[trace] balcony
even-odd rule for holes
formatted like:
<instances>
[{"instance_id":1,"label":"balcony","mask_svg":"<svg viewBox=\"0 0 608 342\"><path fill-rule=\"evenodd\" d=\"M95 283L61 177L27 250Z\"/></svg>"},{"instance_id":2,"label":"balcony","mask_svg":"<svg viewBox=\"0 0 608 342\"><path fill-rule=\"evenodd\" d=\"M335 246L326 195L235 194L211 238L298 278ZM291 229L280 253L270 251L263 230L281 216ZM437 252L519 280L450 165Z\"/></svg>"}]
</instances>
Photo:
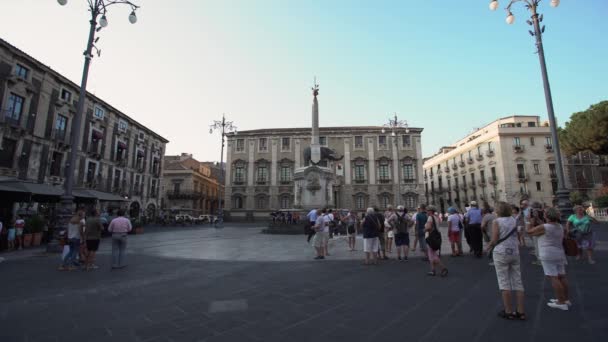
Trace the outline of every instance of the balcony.
<instances>
[{"instance_id":1,"label":"balcony","mask_svg":"<svg viewBox=\"0 0 608 342\"><path fill-rule=\"evenodd\" d=\"M474 159L470 157L467 158L467 162L468 164L472 164L474 163Z\"/></svg>"},{"instance_id":2,"label":"balcony","mask_svg":"<svg viewBox=\"0 0 608 342\"><path fill-rule=\"evenodd\" d=\"M482 161L484 158L482 154L478 154L476 157L477 162L478 161Z\"/></svg>"},{"instance_id":3,"label":"balcony","mask_svg":"<svg viewBox=\"0 0 608 342\"><path fill-rule=\"evenodd\" d=\"M167 197L170 199L176 199L193 200L197 200L203 198L203 193L199 191L169 191L171 192L167 192Z\"/></svg>"},{"instance_id":4,"label":"balcony","mask_svg":"<svg viewBox=\"0 0 608 342\"><path fill-rule=\"evenodd\" d=\"M443 170L445 171L443 172L449 173L450 172L450 168L447 166L445 166Z\"/></svg>"},{"instance_id":5,"label":"balcony","mask_svg":"<svg viewBox=\"0 0 608 342\"><path fill-rule=\"evenodd\" d=\"M465 162L464 161L460 161L458 164L458 166L462 168L463 167L465 167Z\"/></svg>"},{"instance_id":6,"label":"balcony","mask_svg":"<svg viewBox=\"0 0 608 342\"><path fill-rule=\"evenodd\" d=\"M497 179L492 177L489 177L488 179L488 183L492 185L497 185Z\"/></svg>"},{"instance_id":7,"label":"balcony","mask_svg":"<svg viewBox=\"0 0 608 342\"><path fill-rule=\"evenodd\" d=\"M553 145L549 144L545 144L544 146L545 150L547 153L551 153L554 152Z\"/></svg>"},{"instance_id":8,"label":"balcony","mask_svg":"<svg viewBox=\"0 0 608 342\"><path fill-rule=\"evenodd\" d=\"M366 180L365 179L357 178L353 181L358 184L362 184L366 182Z\"/></svg>"},{"instance_id":9,"label":"balcony","mask_svg":"<svg viewBox=\"0 0 608 342\"><path fill-rule=\"evenodd\" d=\"M454 162L451 167L453 171L454 170L457 170L458 168L458 167Z\"/></svg>"},{"instance_id":10,"label":"balcony","mask_svg":"<svg viewBox=\"0 0 608 342\"><path fill-rule=\"evenodd\" d=\"M550 172L550 178L553 180L557 179L557 175L556 172Z\"/></svg>"},{"instance_id":11,"label":"balcony","mask_svg":"<svg viewBox=\"0 0 608 342\"><path fill-rule=\"evenodd\" d=\"M256 181L256 185L267 185L268 181L265 179L259 179Z\"/></svg>"},{"instance_id":12,"label":"balcony","mask_svg":"<svg viewBox=\"0 0 608 342\"><path fill-rule=\"evenodd\" d=\"M494 157L495 153L494 150L487 150L486 152L486 156L489 157Z\"/></svg>"},{"instance_id":13,"label":"balcony","mask_svg":"<svg viewBox=\"0 0 608 342\"><path fill-rule=\"evenodd\" d=\"M117 159L116 161L115 159L116 166L119 167L125 167L127 164L127 160L125 159Z\"/></svg>"},{"instance_id":14,"label":"balcony","mask_svg":"<svg viewBox=\"0 0 608 342\"><path fill-rule=\"evenodd\" d=\"M245 183L243 179L235 179L232 184L235 185L244 185L244 183Z\"/></svg>"},{"instance_id":15,"label":"balcony","mask_svg":"<svg viewBox=\"0 0 608 342\"><path fill-rule=\"evenodd\" d=\"M518 182L523 183L528 181L529 179L529 175L525 173L520 173L517 175L518 181Z\"/></svg>"},{"instance_id":16,"label":"balcony","mask_svg":"<svg viewBox=\"0 0 608 342\"><path fill-rule=\"evenodd\" d=\"M467 185L465 184L461 184L460 187L461 190L466 191L467 189Z\"/></svg>"},{"instance_id":17,"label":"balcony","mask_svg":"<svg viewBox=\"0 0 608 342\"><path fill-rule=\"evenodd\" d=\"M478 185L478 186L482 187L486 187L487 183L486 185L486 180L484 179L480 179L480 181L479 179L477 183Z\"/></svg>"},{"instance_id":18,"label":"balcony","mask_svg":"<svg viewBox=\"0 0 608 342\"><path fill-rule=\"evenodd\" d=\"M389 184L391 181L391 179L387 178L380 178L379 181L380 184Z\"/></svg>"},{"instance_id":19,"label":"balcony","mask_svg":"<svg viewBox=\"0 0 608 342\"><path fill-rule=\"evenodd\" d=\"M514 145L513 148L514 152L517 153L522 153L526 150L525 149L524 145Z\"/></svg>"},{"instance_id":20,"label":"balcony","mask_svg":"<svg viewBox=\"0 0 608 342\"><path fill-rule=\"evenodd\" d=\"M404 178L403 181L403 183L409 184L410 183L414 183L415 181L415 179L413 178Z\"/></svg>"}]
</instances>

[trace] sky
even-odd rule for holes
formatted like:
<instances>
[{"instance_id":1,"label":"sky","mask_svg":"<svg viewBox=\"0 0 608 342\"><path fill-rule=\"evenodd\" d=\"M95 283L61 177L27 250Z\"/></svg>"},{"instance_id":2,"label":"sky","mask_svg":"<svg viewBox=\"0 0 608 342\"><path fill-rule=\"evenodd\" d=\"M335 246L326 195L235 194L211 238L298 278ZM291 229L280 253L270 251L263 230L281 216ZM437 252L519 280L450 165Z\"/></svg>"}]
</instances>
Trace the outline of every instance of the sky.
<instances>
[{"instance_id":1,"label":"sky","mask_svg":"<svg viewBox=\"0 0 608 342\"><path fill-rule=\"evenodd\" d=\"M500 10L493 12L488 9L489 0L377 0L306 0L131 0L142 7L137 11L138 21L134 26L128 22L129 7L120 5L110 7L108 13L109 26L98 33L101 56L92 60L88 90L170 141L166 154L193 153L198 160L220 160L220 134L209 134L209 126L223 114L241 130L281 127L311 127L311 89L315 75L320 84L320 126L349 126L382 125L395 113L412 127L424 127L422 141L423 157L431 156L442 146L453 143L473 130L501 117L512 115L540 115L543 121L547 114L538 57L526 20L530 16L521 2L513 6L515 24L505 24L507 0L500 0ZM562 125L572 114L608 98L608 43L608 0L563 0L558 8L552 8L546 0L539 6L547 29L543 36L547 65L557 120ZM52 0L0 0L0 36L80 85L89 18L86 0L69 0L65 7Z\"/></svg>"}]
</instances>

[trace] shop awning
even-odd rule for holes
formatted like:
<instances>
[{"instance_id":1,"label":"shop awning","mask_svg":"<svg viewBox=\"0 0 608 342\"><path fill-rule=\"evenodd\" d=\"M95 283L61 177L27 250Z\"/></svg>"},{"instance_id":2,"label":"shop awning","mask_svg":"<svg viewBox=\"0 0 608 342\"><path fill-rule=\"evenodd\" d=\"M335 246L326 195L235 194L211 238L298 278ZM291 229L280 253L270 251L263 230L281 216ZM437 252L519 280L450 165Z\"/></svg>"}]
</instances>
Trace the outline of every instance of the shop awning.
<instances>
[{"instance_id":1,"label":"shop awning","mask_svg":"<svg viewBox=\"0 0 608 342\"><path fill-rule=\"evenodd\" d=\"M103 133L99 131L95 130L93 130L92 134L92 138L96 140L101 140L103 137Z\"/></svg>"},{"instance_id":2,"label":"shop awning","mask_svg":"<svg viewBox=\"0 0 608 342\"><path fill-rule=\"evenodd\" d=\"M123 142L121 142L119 141L117 145L119 149L125 150L126 148L127 150L127 145Z\"/></svg>"},{"instance_id":3,"label":"shop awning","mask_svg":"<svg viewBox=\"0 0 608 342\"><path fill-rule=\"evenodd\" d=\"M29 193L33 195L50 196L61 196L64 192L62 188L46 184L23 182L16 181L12 182L4 183L2 184L11 188L15 189L15 192L20 192Z\"/></svg>"},{"instance_id":4,"label":"shop awning","mask_svg":"<svg viewBox=\"0 0 608 342\"><path fill-rule=\"evenodd\" d=\"M110 193L100 191L91 189L80 189L77 191L82 191L87 193L94 198L95 198L100 201L113 201L117 202L119 201L123 202L128 200L124 198L124 197Z\"/></svg>"},{"instance_id":5,"label":"shop awning","mask_svg":"<svg viewBox=\"0 0 608 342\"><path fill-rule=\"evenodd\" d=\"M24 182L20 181L9 181L7 182L0 182L0 192L9 192L24 195L51 197L58 199L64 194L64 188L61 186L54 186L46 184ZM74 189L72 195L77 198L93 200L94 199L101 201L128 201L123 197L109 193L91 189Z\"/></svg>"}]
</instances>

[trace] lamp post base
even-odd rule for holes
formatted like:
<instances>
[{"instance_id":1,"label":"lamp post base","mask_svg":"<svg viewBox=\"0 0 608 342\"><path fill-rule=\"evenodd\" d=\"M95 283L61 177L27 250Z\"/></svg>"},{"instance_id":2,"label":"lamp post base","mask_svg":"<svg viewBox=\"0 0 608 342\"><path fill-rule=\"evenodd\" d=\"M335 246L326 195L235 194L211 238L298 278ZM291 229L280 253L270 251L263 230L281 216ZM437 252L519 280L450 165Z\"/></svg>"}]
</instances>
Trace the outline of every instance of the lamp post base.
<instances>
[{"instance_id":1,"label":"lamp post base","mask_svg":"<svg viewBox=\"0 0 608 342\"><path fill-rule=\"evenodd\" d=\"M223 216L223 211L221 210L218 211L217 219L215 222L214 227L217 228L222 228L224 227Z\"/></svg>"},{"instance_id":2,"label":"lamp post base","mask_svg":"<svg viewBox=\"0 0 608 342\"><path fill-rule=\"evenodd\" d=\"M570 194L569 190L564 189L560 189L556 191L555 199L557 199L557 206L560 211L561 215L562 223L565 224L569 216L573 213L573 209L572 204L570 200Z\"/></svg>"},{"instance_id":3,"label":"lamp post base","mask_svg":"<svg viewBox=\"0 0 608 342\"><path fill-rule=\"evenodd\" d=\"M67 228L69 221L74 214L74 196L63 196L61 199L60 206L56 213L56 222L53 228L53 232L47 245L46 253L61 253L63 248L60 243L61 237L67 233Z\"/></svg>"}]
</instances>

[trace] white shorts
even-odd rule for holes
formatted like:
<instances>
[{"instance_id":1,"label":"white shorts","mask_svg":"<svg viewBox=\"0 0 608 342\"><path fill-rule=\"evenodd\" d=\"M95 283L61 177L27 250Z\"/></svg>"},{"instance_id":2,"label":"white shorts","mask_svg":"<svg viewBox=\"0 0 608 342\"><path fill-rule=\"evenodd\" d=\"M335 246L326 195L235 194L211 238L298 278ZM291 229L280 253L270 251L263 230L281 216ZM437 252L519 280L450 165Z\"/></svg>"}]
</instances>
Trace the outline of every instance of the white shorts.
<instances>
[{"instance_id":1,"label":"white shorts","mask_svg":"<svg viewBox=\"0 0 608 342\"><path fill-rule=\"evenodd\" d=\"M315 236L313 238L313 246L317 248L321 248L325 246L328 242L329 237L329 233L325 232L316 232Z\"/></svg>"},{"instance_id":2,"label":"white shorts","mask_svg":"<svg viewBox=\"0 0 608 342\"><path fill-rule=\"evenodd\" d=\"M390 238L394 238L394 230L391 230L387 232L387 237Z\"/></svg>"},{"instance_id":3,"label":"white shorts","mask_svg":"<svg viewBox=\"0 0 608 342\"><path fill-rule=\"evenodd\" d=\"M376 236L375 238L364 238L363 240L363 244L364 252L378 252L379 250L379 240Z\"/></svg>"},{"instance_id":4,"label":"white shorts","mask_svg":"<svg viewBox=\"0 0 608 342\"><path fill-rule=\"evenodd\" d=\"M565 275L566 273L565 269L565 265L563 262L559 261L541 261L542 266L545 274L547 276L555 277L559 275Z\"/></svg>"}]
</instances>

